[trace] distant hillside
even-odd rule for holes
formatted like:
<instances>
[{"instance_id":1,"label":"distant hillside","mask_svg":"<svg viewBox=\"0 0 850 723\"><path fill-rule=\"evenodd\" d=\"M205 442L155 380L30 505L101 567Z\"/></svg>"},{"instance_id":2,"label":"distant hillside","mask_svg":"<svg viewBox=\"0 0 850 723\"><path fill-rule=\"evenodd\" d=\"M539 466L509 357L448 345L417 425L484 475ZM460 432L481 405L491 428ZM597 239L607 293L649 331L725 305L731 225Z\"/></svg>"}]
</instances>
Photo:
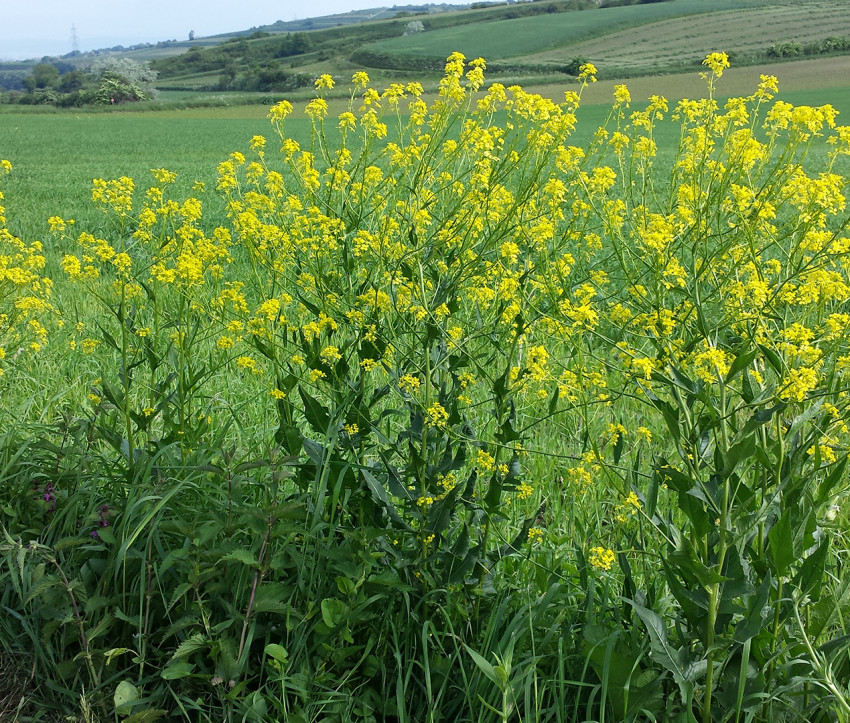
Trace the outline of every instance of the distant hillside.
<instances>
[{"instance_id":1,"label":"distant hillside","mask_svg":"<svg viewBox=\"0 0 850 723\"><path fill-rule=\"evenodd\" d=\"M258 30L271 33L292 32L302 32L354 24L376 20L385 20L401 18L419 15L427 15L442 12L454 12L461 10L468 9L469 5L431 4L423 4L375 8L325 16L289 21L278 21L270 25L261 26Z\"/></svg>"},{"instance_id":2,"label":"distant hillside","mask_svg":"<svg viewBox=\"0 0 850 723\"><path fill-rule=\"evenodd\" d=\"M338 24L323 29L269 33L269 29L279 29L289 24L279 23L254 30L249 34L230 34L215 47L191 49L187 53L154 60L153 64L159 75L161 88L179 89L284 91L308 84L322 71L341 72L364 65L392 72L406 69L404 64L396 67L393 62L365 63L360 56L365 46L382 40L426 35L431 32L465 26L475 28L483 23L575 12L596 7L596 0L551 0L543 2L477 3L464 7L441 5L393 7L393 19L382 19L376 10L329 17L349 19L349 24ZM425 70L440 70L440 61L426 64ZM327 17L311 21L326 23Z\"/></svg>"},{"instance_id":3,"label":"distant hillside","mask_svg":"<svg viewBox=\"0 0 850 723\"><path fill-rule=\"evenodd\" d=\"M127 50L112 49L55 60L58 66L81 67L103 53L150 63L158 74L158 89L194 93L240 91L277 94L310 87L321 72L343 77L358 69L367 69L377 84L410 77L413 72L421 80L436 82L448 54L456 50L488 60L488 76L519 82L561 82L584 62L594 62L602 77L615 78L674 72L698 66L705 53L720 49L730 54L737 66L825 55L850 54L850 15L847 0L540 0L473 3L467 5L427 4L384 7L266 25L205 38L147 44ZM0 87L19 88L32 64L0 65Z\"/></svg>"}]
</instances>

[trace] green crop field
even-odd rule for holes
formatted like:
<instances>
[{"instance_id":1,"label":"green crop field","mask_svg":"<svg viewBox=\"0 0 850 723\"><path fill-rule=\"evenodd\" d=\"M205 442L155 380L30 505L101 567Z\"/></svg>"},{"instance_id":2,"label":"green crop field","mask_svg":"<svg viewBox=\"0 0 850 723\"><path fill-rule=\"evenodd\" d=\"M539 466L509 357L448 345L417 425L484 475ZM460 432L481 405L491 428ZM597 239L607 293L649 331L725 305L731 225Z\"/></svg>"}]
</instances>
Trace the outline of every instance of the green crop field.
<instances>
[{"instance_id":1,"label":"green crop field","mask_svg":"<svg viewBox=\"0 0 850 723\"><path fill-rule=\"evenodd\" d=\"M844 0L815 0L810 2L719 12L662 20L616 32L608 32L602 37L570 44L562 48L527 54L524 48L517 53L523 62L565 62L577 56L591 60L599 69L612 68L628 72L636 68L660 71L700 61L707 51L722 50L736 56L764 50L781 43L797 43L802 45L823 40L827 37L850 37L850 14ZM714 3L703 3L703 7L712 8Z\"/></svg>"},{"instance_id":2,"label":"green crop field","mask_svg":"<svg viewBox=\"0 0 850 723\"><path fill-rule=\"evenodd\" d=\"M745 7L759 7L768 4L766 0L715 0L711 2L700 0L673 0L667 2L575 12L472 24L431 31L412 36L387 39L368 45L365 49L383 53L441 58L458 49L469 57L481 57L492 60L517 57L549 49L567 46L592 37L610 33L618 29L688 15L701 15L711 11L736 10Z\"/></svg>"}]
</instances>

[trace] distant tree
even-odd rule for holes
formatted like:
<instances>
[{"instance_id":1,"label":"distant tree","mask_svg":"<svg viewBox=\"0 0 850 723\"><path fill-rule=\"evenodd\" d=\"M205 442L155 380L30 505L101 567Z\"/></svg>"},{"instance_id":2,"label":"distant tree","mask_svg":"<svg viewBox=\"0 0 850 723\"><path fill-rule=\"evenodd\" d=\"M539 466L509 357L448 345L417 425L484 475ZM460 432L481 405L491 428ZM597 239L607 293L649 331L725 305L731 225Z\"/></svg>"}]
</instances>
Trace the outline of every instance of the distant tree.
<instances>
[{"instance_id":1,"label":"distant tree","mask_svg":"<svg viewBox=\"0 0 850 723\"><path fill-rule=\"evenodd\" d=\"M63 93L71 93L80 89L85 85L85 76L79 69L66 73L61 76L59 84L59 90Z\"/></svg>"},{"instance_id":2,"label":"distant tree","mask_svg":"<svg viewBox=\"0 0 850 723\"><path fill-rule=\"evenodd\" d=\"M420 33L425 32L425 28L423 22L418 20L408 22L405 27L404 36L406 36Z\"/></svg>"},{"instance_id":3,"label":"distant tree","mask_svg":"<svg viewBox=\"0 0 850 723\"><path fill-rule=\"evenodd\" d=\"M59 71L53 64L43 62L34 66L32 72L32 78L34 83L34 87L41 89L58 87Z\"/></svg>"},{"instance_id":4,"label":"distant tree","mask_svg":"<svg viewBox=\"0 0 850 723\"><path fill-rule=\"evenodd\" d=\"M289 33L284 36L277 52L277 57L287 57L302 54L309 51L311 44L307 34L300 32Z\"/></svg>"},{"instance_id":5,"label":"distant tree","mask_svg":"<svg viewBox=\"0 0 850 723\"><path fill-rule=\"evenodd\" d=\"M188 39L189 41L193 41L195 38L195 31L191 29L188 35Z\"/></svg>"},{"instance_id":6,"label":"distant tree","mask_svg":"<svg viewBox=\"0 0 850 723\"><path fill-rule=\"evenodd\" d=\"M92 66L91 71L97 80L97 89L94 95L94 102L102 104L110 104L144 100L154 97L156 93L153 87L158 72L150 68L149 63L140 63L127 58L107 57L96 61Z\"/></svg>"},{"instance_id":7,"label":"distant tree","mask_svg":"<svg viewBox=\"0 0 850 723\"><path fill-rule=\"evenodd\" d=\"M153 70L148 63L141 63L128 58L105 57L97 60L91 67L91 71L96 77L100 77L107 73L116 74L141 87L152 87L157 77L157 71Z\"/></svg>"}]
</instances>

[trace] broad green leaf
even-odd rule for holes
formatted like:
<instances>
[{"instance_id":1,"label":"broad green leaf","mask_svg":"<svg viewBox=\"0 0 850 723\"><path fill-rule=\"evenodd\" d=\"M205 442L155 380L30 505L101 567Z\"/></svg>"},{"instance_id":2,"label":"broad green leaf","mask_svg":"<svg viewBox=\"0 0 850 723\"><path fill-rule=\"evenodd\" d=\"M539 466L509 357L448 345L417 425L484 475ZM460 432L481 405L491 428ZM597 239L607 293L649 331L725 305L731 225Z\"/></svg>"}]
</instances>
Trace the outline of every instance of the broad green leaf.
<instances>
[{"instance_id":1,"label":"broad green leaf","mask_svg":"<svg viewBox=\"0 0 850 723\"><path fill-rule=\"evenodd\" d=\"M299 386L299 393L304 404L303 411L309 425L315 432L323 437L327 435L330 424L330 417L329 410L304 390L303 387Z\"/></svg>"},{"instance_id":2,"label":"broad green leaf","mask_svg":"<svg viewBox=\"0 0 850 723\"><path fill-rule=\"evenodd\" d=\"M844 472L847 466L848 458L844 457L836 464L832 467L828 475L818 487L816 505L819 506L824 504L831 495L835 486L840 480L844 478Z\"/></svg>"},{"instance_id":3,"label":"broad green leaf","mask_svg":"<svg viewBox=\"0 0 850 723\"><path fill-rule=\"evenodd\" d=\"M257 557L250 551L242 549L236 549L221 557L219 561L232 561L239 562L245 565L253 568L257 567L259 563Z\"/></svg>"},{"instance_id":4,"label":"broad green leaf","mask_svg":"<svg viewBox=\"0 0 850 723\"><path fill-rule=\"evenodd\" d=\"M322 601L321 606L322 619L327 626L332 629L336 628L344 622L347 616L349 609L347 605L342 601L334 598L328 598Z\"/></svg>"},{"instance_id":5,"label":"broad green leaf","mask_svg":"<svg viewBox=\"0 0 850 723\"><path fill-rule=\"evenodd\" d=\"M747 352L741 353L740 352L731 365L727 373L725 381L727 384L730 382L747 367L752 363L759 351L758 349L753 349Z\"/></svg>"},{"instance_id":6,"label":"broad green leaf","mask_svg":"<svg viewBox=\"0 0 850 723\"><path fill-rule=\"evenodd\" d=\"M184 661L181 661L167 665L160 674L163 679L168 680L178 680L191 674L195 668L194 664Z\"/></svg>"},{"instance_id":7,"label":"broad green leaf","mask_svg":"<svg viewBox=\"0 0 850 723\"><path fill-rule=\"evenodd\" d=\"M264 651L266 655L283 664L286 664L288 660L288 652L282 645L271 643L265 646Z\"/></svg>"},{"instance_id":8,"label":"broad green leaf","mask_svg":"<svg viewBox=\"0 0 850 723\"><path fill-rule=\"evenodd\" d=\"M176 660L187 657L193 653L198 651L208 649L210 642L203 633L196 633L179 645L173 654L171 660Z\"/></svg>"},{"instance_id":9,"label":"broad green leaf","mask_svg":"<svg viewBox=\"0 0 850 723\"><path fill-rule=\"evenodd\" d=\"M113 701L118 713L122 709L127 709L122 712L126 713L129 712L129 708L134 703L139 700L140 694L136 686L128 681L120 681L117 686L113 696Z\"/></svg>"},{"instance_id":10,"label":"broad green leaf","mask_svg":"<svg viewBox=\"0 0 850 723\"><path fill-rule=\"evenodd\" d=\"M793 534L791 526L791 509L785 511L781 517L771 528L768 535L769 543L769 550L775 573L777 577L785 577L796 557L793 540Z\"/></svg>"},{"instance_id":11,"label":"broad green leaf","mask_svg":"<svg viewBox=\"0 0 850 723\"><path fill-rule=\"evenodd\" d=\"M795 581L801 592L807 595L814 600L820 598L820 590L825 578L824 572L830 546L829 537L826 535L814 552L804 559L799 571L795 577Z\"/></svg>"},{"instance_id":12,"label":"broad green leaf","mask_svg":"<svg viewBox=\"0 0 850 723\"><path fill-rule=\"evenodd\" d=\"M734 640L740 643L748 642L764 628L764 620L769 611L766 607L772 585L772 579L769 572L768 573L755 593L749 597L747 615L735 626Z\"/></svg>"},{"instance_id":13,"label":"broad green leaf","mask_svg":"<svg viewBox=\"0 0 850 723\"><path fill-rule=\"evenodd\" d=\"M683 705L688 708L693 697L694 687L692 680L699 668L698 661L690 661L685 666L680 659L680 651L672 647L668 639L666 627L661 617L656 613L632 600L625 600L635 611L643 622L649 634L652 658L672 673L675 681L679 686ZM688 649L684 649L686 656Z\"/></svg>"}]
</instances>

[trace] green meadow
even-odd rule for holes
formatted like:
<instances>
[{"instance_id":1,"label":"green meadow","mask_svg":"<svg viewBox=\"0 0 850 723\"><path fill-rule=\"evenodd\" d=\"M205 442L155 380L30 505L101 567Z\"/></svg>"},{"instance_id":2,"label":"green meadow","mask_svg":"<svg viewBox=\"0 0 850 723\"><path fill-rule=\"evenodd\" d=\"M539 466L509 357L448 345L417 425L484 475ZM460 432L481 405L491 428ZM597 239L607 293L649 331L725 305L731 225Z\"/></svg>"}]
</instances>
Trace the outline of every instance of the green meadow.
<instances>
[{"instance_id":1,"label":"green meadow","mask_svg":"<svg viewBox=\"0 0 850 723\"><path fill-rule=\"evenodd\" d=\"M196 181L214 185L216 167L234 150L244 151L251 136L269 134L268 108L263 104L230 107L181 109L136 112L90 113L76 111L0 113L0 135L3 139L3 157L11 161L16 171L5 183L11 230L25 238L39 238L46 230L46 218L56 215L93 223L99 216L89 202L92 178L132 177L141 187L152 184L151 169L164 167L178 174L177 189L187 194ZM747 95L757 85L759 73L768 72L779 75L782 99L795 104L818 105L829 102L840 112L839 121L850 122L850 86L831 87L842 80L845 62L840 58L729 70L720 87L720 93ZM623 80L631 90L635 108L643 107L648 96L659 93L674 102L684 97L700 97L704 91L696 72L674 75L652 76ZM608 114L615 81L601 81L587 87L574 142L581 145ZM303 103L295 103L298 116L289 121L288 131L294 139L306 144L310 135L310 124L303 114ZM528 86L529 90L559 101L564 91L577 88L572 82ZM661 146L671 148L679 131L673 123L660 124ZM341 113L348 102L339 97L331 101L332 109Z\"/></svg>"},{"instance_id":2,"label":"green meadow","mask_svg":"<svg viewBox=\"0 0 850 723\"><path fill-rule=\"evenodd\" d=\"M850 721L850 581L846 578L850 440L850 250L847 213L850 95L837 57L775 66L780 92L756 68L726 69L726 55L712 54L703 72L635 79L628 82L551 83L503 94L460 58L450 58L442 82L393 114L361 80L349 112L346 79L321 76L310 104L106 112L0 113L0 721L216 721L369 722ZM615 24L703 12L704 2L680 1L583 12L525 19L512 48L499 50L487 34L467 38L489 57L596 34L600 16ZM441 54L436 31L405 51ZM582 105L563 93L582 89Z\"/></svg>"}]
</instances>

